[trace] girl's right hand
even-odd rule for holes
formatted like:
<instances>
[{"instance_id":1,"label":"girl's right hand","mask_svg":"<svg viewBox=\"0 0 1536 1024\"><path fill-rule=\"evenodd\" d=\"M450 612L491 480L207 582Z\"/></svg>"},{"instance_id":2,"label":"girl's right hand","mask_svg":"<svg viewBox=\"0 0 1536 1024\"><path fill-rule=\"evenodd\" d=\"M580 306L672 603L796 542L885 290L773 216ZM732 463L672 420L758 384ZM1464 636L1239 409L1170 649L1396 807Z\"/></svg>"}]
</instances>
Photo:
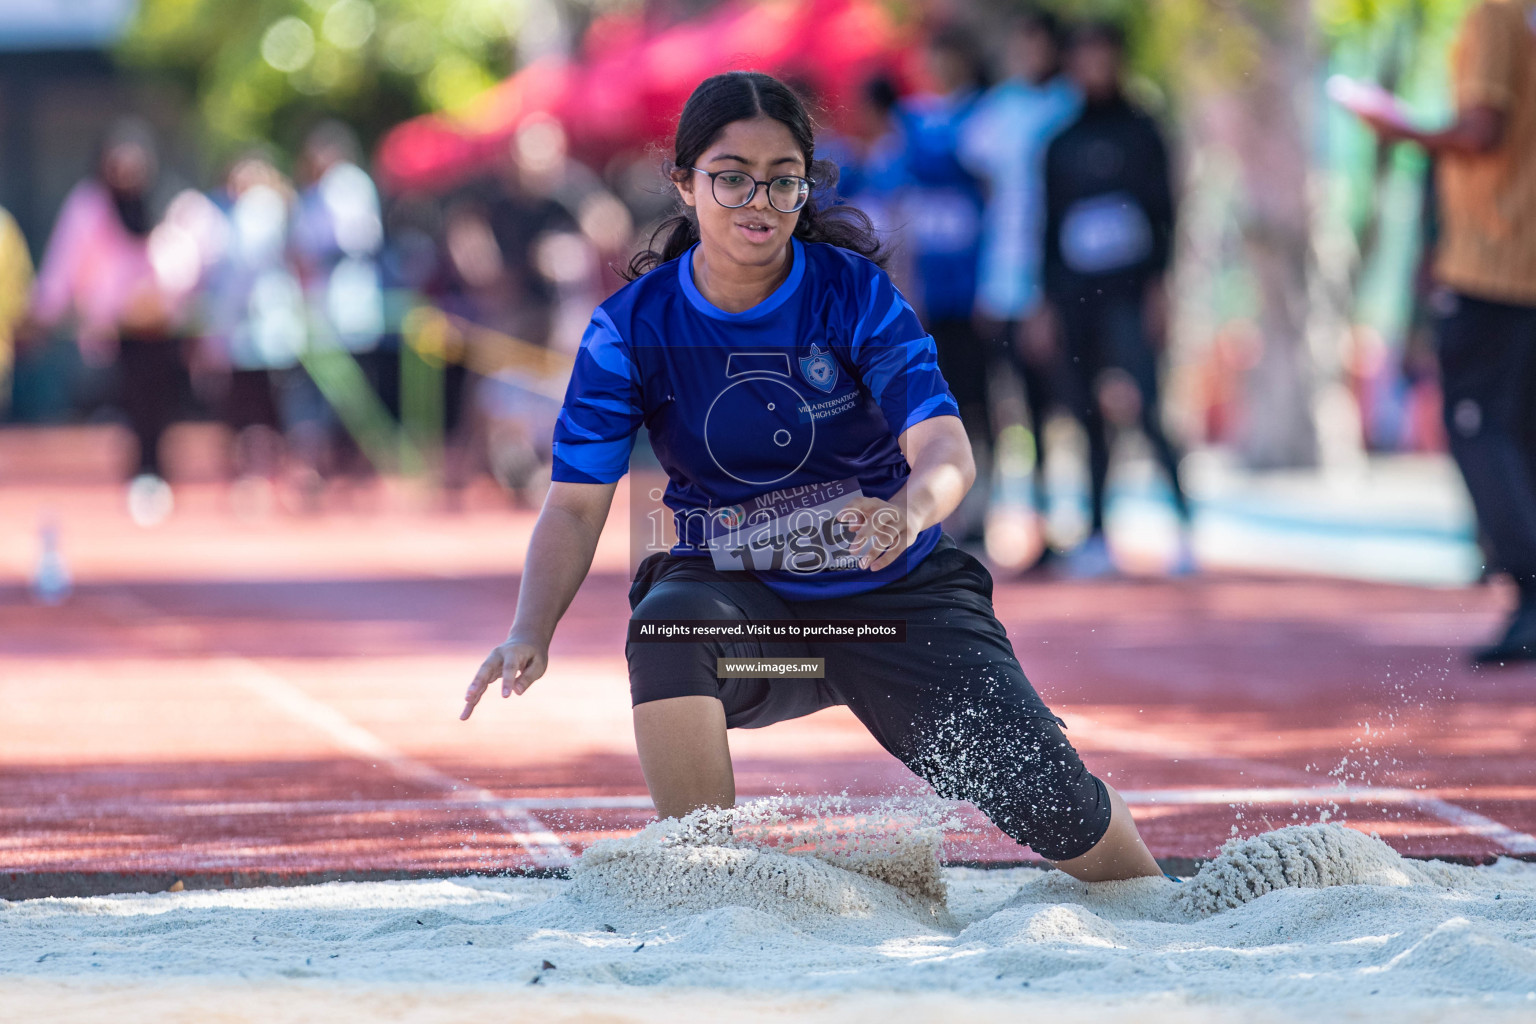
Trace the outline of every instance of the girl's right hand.
<instances>
[{"instance_id":1,"label":"girl's right hand","mask_svg":"<svg viewBox=\"0 0 1536 1024\"><path fill-rule=\"evenodd\" d=\"M509 697L513 692L522 695L546 670L548 661L548 641L536 642L513 636L494 649L481 665L465 695L465 705L459 720L467 720L494 679L502 679L502 697Z\"/></svg>"}]
</instances>

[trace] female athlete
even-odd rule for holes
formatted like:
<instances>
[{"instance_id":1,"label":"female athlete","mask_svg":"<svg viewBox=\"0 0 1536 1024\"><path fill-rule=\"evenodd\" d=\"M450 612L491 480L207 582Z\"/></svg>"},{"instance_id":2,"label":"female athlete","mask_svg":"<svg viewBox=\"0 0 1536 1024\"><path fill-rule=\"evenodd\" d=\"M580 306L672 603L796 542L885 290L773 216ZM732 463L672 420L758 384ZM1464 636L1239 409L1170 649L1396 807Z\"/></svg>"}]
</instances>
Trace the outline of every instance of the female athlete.
<instances>
[{"instance_id":1,"label":"female athlete","mask_svg":"<svg viewBox=\"0 0 1536 1024\"><path fill-rule=\"evenodd\" d=\"M735 802L727 728L758 727L845 704L885 747L944 796L974 802L1001 830L1081 880L1095 881L1160 874L1119 794L1086 770L1055 717L1029 684L992 609L990 574L940 530L973 481L975 469L955 402L937 368L934 343L878 263L879 245L862 213L823 201L835 171L815 163L811 118L790 88L764 73L732 72L704 80L686 103L676 133L672 178L684 206L630 266L633 281L599 306L582 343L555 433L553 483L532 535L513 626L480 667L466 695L463 719L498 678L504 696L523 693L546 672L550 637L585 576L641 424L670 480L664 501L674 514L679 543L644 559L630 593L633 621L717 620L728 623L845 620L905 622L905 642L753 639L627 644L637 750L652 800L662 817ZM823 679L718 677L717 658L824 658ZM749 544L740 543L743 522L757 527Z\"/></svg>"}]
</instances>

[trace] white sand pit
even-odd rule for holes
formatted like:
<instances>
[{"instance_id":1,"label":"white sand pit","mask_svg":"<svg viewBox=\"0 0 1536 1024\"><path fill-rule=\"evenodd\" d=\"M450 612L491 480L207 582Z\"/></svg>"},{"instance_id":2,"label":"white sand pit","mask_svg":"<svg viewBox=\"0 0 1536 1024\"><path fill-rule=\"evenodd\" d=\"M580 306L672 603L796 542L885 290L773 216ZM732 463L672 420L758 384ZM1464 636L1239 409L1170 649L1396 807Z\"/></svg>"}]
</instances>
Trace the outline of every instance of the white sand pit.
<instances>
[{"instance_id":1,"label":"white sand pit","mask_svg":"<svg viewBox=\"0 0 1536 1024\"><path fill-rule=\"evenodd\" d=\"M1180 885L1160 878L1087 886L1055 871L938 868L935 822L826 822L786 839L781 811L770 806L715 820L657 825L638 836L594 845L571 879L481 878L0 903L0 1004L66 1012L73 1005L102 1005L116 986L124 1002L191 1019L226 986L269 993L249 1014L219 1001L220 1020L275 1020L320 1013L338 999L355 999L361 1019L444 1021L494 995L503 1008L558 1010L550 1019L682 1020L677 1011L740 1007L736 1019L1008 1020L1010 1009L1093 1022L1133 1009L1138 1021L1356 1019L1388 1012L1399 1020L1536 1020L1536 865L1507 860L1480 869L1404 861L1379 841L1335 825L1295 827L1231 843L1194 879Z\"/></svg>"}]
</instances>

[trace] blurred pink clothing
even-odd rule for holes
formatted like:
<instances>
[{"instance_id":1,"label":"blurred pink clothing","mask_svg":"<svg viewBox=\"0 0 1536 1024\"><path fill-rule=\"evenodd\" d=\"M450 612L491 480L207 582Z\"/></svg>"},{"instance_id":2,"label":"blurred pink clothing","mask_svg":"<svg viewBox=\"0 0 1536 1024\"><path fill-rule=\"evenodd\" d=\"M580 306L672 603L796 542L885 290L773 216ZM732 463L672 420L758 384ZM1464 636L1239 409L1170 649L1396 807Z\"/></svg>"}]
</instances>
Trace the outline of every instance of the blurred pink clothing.
<instances>
[{"instance_id":1,"label":"blurred pink clothing","mask_svg":"<svg viewBox=\"0 0 1536 1024\"><path fill-rule=\"evenodd\" d=\"M98 366L111 361L116 353L120 327L136 303L156 300L169 312L178 302L162 285L150 257L150 236L134 236L124 225L105 186L92 178L79 183L68 195L51 236L33 291L33 316L45 326L55 326L72 312L78 318L77 339L84 359Z\"/></svg>"}]
</instances>

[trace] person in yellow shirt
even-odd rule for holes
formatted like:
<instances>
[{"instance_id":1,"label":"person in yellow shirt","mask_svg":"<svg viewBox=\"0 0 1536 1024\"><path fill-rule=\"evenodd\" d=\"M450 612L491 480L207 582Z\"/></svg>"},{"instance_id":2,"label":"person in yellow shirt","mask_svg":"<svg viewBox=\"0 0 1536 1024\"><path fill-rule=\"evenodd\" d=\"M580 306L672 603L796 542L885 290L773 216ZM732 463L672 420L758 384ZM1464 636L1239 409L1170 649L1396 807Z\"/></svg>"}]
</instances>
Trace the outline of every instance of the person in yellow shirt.
<instances>
[{"instance_id":1,"label":"person in yellow shirt","mask_svg":"<svg viewBox=\"0 0 1536 1024\"><path fill-rule=\"evenodd\" d=\"M1451 52L1457 117L1439 131L1419 131L1385 115L1361 115L1384 141L1410 140L1435 156L1442 231L1436 261L1438 336L1449 440L1495 558L1513 577L1521 594L1518 607L1499 642L1476 653L1477 662L1496 663L1536 660L1536 456L1526 422L1536 401L1536 0L1483 0L1466 15Z\"/></svg>"},{"instance_id":2,"label":"person in yellow shirt","mask_svg":"<svg viewBox=\"0 0 1536 1024\"><path fill-rule=\"evenodd\" d=\"M33 275L33 266L25 239L13 217L4 208L0 208L0 416L9 408L11 393L9 378L13 364L18 330L27 311Z\"/></svg>"}]
</instances>

